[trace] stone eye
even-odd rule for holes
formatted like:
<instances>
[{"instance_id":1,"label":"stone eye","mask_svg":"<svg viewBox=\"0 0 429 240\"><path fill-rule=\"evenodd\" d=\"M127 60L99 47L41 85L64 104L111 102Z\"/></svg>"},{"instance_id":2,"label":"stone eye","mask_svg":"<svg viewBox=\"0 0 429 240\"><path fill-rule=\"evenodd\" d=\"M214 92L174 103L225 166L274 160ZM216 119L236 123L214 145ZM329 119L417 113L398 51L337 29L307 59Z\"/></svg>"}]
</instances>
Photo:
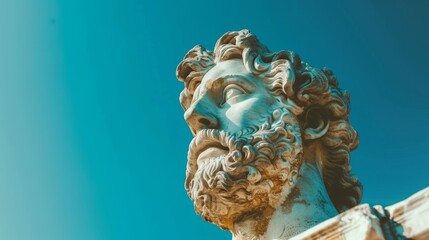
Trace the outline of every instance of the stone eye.
<instances>
[{"instance_id":1,"label":"stone eye","mask_svg":"<svg viewBox=\"0 0 429 240\"><path fill-rule=\"evenodd\" d=\"M241 87L234 85L236 86L232 86L230 85L226 87L223 92L223 103L227 103L231 104L236 102L238 96L240 96L246 93Z\"/></svg>"}]
</instances>

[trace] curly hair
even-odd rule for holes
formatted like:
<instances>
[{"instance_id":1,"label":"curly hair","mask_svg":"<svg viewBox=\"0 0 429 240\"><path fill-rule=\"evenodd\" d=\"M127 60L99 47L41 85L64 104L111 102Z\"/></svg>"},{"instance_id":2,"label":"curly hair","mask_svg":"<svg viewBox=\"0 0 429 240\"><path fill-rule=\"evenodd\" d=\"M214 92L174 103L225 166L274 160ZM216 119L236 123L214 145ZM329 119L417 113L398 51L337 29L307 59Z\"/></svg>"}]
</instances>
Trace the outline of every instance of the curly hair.
<instances>
[{"instance_id":1,"label":"curly hair","mask_svg":"<svg viewBox=\"0 0 429 240\"><path fill-rule=\"evenodd\" d=\"M186 110L190 105L194 92L207 72L217 63L231 59L242 59L245 68L251 73L263 80L273 95L277 96L286 104L293 103L304 109L299 117L302 132L304 130L306 110L315 107L321 108L323 112L329 119L329 127L326 133L319 139L327 154L321 165L322 169L323 180L331 200L338 211L342 212L358 204L362 196L362 185L358 182L357 178L350 175L350 152L358 146L359 142L357 133L351 125L348 119L350 111L350 97L348 92L339 88L338 83L332 72L325 68L321 69L313 67L302 61L299 56L291 51L270 52L265 46L260 43L256 37L247 30L226 32L217 42L213 53L198 45L191 49L185 56L183 61L178 65L176 73L178 80L184 82L185 87L180 96L181 105Z\"/></svg>"}]
</instances>

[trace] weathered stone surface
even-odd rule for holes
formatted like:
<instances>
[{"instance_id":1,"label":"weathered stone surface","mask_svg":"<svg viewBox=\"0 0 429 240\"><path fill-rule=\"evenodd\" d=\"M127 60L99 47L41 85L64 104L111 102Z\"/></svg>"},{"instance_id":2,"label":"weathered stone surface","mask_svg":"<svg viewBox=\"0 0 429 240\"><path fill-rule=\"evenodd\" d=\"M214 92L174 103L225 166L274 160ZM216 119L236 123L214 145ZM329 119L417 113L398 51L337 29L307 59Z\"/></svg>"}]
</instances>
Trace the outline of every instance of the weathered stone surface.
<instances>
[{"instance_id":1,"label":"weathered stone surface","mask_svg":"<svg viewBox=\"0 0 429 240\"><path fill-rule=\"evenodd\" d=\"M386 207L389 217L393 224L394 228L395 234L399 236L403 235L402 236L408 239L419 239L423 240L425 239L429 239L429 188L420 191L405 200L388 207Z\"/></svg>"},{"instance_id":2,"label":"weathered stone surface","mask_svg":"<svg viewBox=\"0 0 429 240\"><path fill-rule=\"evenodd\" d=\"M342 213L337 216L326 221L292 238L293 240L306 239L304 240L323 239L363 239L380 240L385 239L379 220L373 213L371 207L367 204L362 204L364 205L357 206Z\"/></svg>"},{"instance_id":3,"label":"weathered stone surface","mask_svg":"<svg viewBox=\"0 0 429 240\"><path fill-rule=\"evenodd\" d=\"M429 239L429 188L426 188L405 200L391 206L384 208L378 204L372 208L367 204L360 205L346 211L335 217L321 223L292 238L293 240L328 239L383 239L390 240L405 239L424 240Z\"/></svg>"}]
</instances>

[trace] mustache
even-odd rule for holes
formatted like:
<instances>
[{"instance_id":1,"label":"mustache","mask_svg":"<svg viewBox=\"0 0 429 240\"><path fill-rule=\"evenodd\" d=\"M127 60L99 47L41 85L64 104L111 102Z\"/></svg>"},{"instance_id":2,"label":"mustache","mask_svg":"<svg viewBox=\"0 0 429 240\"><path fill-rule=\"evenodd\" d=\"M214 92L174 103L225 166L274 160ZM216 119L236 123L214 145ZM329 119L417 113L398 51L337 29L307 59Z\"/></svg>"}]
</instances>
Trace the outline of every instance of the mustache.
<instances>
[{"instance_id":1,"label":"mustache","mask_svg":"<svg viewBox=\"0 0 429 240\"><path fill-rule=\"evenodd\" d=\"M217 161L217 165L209 164L208 166L206 174L212 174L218 171L226 171L233 175L243 174L243 170L239 169L240 166L247 164L254 159L255 153L253 147L249 142L249 136L257 129L250 129L250 128L235 134L231 134L225 131L216 129L204 129L199 131L190 143L188 154L187 177L185 184L187 191L190 187L190 184L198 168L197 160L199 155L205 150L212 147L220 148L229 152L226 156L224 161ZM249 172L257 172L253 169L249 169Z\"/></svg>"}]
</instances>

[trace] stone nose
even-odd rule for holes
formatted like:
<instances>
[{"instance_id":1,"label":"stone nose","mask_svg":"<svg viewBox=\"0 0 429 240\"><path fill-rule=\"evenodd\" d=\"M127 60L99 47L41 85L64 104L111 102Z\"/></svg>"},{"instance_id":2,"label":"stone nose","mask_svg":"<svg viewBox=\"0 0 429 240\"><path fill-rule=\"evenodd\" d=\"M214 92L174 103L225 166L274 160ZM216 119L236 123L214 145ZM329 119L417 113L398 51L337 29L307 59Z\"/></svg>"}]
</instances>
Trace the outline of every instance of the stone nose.
<instances>
[{"instance_id":1,"label":"stone nose","mask_svg":"<svg viewBox=\"0 0 429 240\"><path fill-rule=\"evenodd\" d=\"M212 104L208 103L202 99L200 99L192 104L186 111L184 115L185 120L190 128L194 135L199 131L203 129L215 129L219 127L219 122L216 116L217 107Z\"/></svg>"}]
</instances>

